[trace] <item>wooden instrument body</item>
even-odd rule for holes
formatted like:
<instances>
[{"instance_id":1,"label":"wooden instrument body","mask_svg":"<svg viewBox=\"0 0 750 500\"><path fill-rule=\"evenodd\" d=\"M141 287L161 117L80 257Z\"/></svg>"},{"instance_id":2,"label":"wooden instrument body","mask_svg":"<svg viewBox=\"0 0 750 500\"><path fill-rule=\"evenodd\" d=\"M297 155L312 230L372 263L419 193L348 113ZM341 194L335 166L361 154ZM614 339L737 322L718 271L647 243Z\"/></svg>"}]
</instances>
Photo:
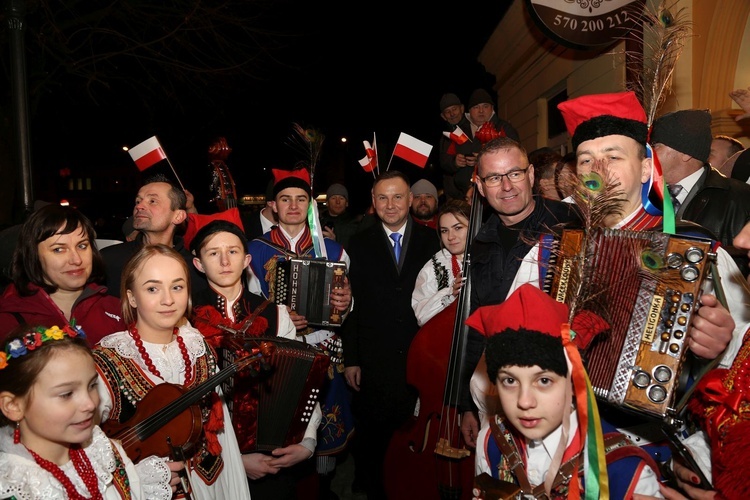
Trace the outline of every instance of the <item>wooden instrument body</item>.
<instances>
[{"instance_id":1,"label":"wooden instrument body","mask_svg":"<svg viewBox=\"0 0 750 500\"><path fill-rule=\"evenodd\" d=\"M236 188L232 175L226 163L226 159L232 150L228 145L224 137L219 137L209 147L208 153L212 175L211 189L215 194L211 201L216 202L220 211L224 211L238 206Z\"/></svg>"},{"instance_id":2,"label":"wooden instrument body","mask_svg":"<svg viewBox=\"0 0 750 500\"><path fill-rule=\"evenodd\" d=\"M660 419L680 413L684 402L685 383L684 374L689 372L688 338L692 315L697 311L704 281L708 278L710 262L715 259L711 240L671 235L658 232L604 229L591 240L588 248L584 248L581 230L563 230L556 264L547 277L545 288L557 301L569 303L575 295L599 296L586 307L610 322L610 330L595 340L587 350L587 370L597 398L613 406L652 418ZM584 292L579 291L569 277L576 274L578 266L584 266ZM652 270L641 263L644 256L662 264Z\"/></svg>"},{"instance_id":3,"label":"wooden instrument body","mask_svg":"<svg viewBox=\"0 0 750 500\"><path fill-rule=\"evenodd\" d=\"M438 499L449 498L471 500L471 486L474 480L474 456L464 447L458 424L457 408L444 408L444 386L442 382L446 380L453 333L453 327L457 309L455 301L424 325L413 340L409 351L407 365L407 383L418 388L420 405L419 415L409 420L406 425L394 434L386 454L385 480L386 490L389 499ZM452 440L467 452L453 458L436 456L436 450L445 437L445 431L452 431ZM438 480L447 477L448 481Z\"/></svg>"},{"instance_id":4,"label":"wooden instrument body","mask_svg":"<svg viewBox=\"0 0 750 500\"><path fill-rule=\"evenodd\" d=\"M173 448L180 448L187 454L198 451L196 445L201 436L203 428L202 413L199 402L229 377L252 365L262 365L266 352L260 345L259 348L250 350L246 356L227 366L198 385L188 389L176 384L164 383L156 385L137 403L135 413L124 422L108 420L101 425L102 429L108 437L119 440L131 460L136 463L147 456L167 457L172 455ZM249 369L247 373L256 374L260 373L256 369Z\"/></svg>"},{"instance_id":5,"label":"wooden instrument body","mask_svg":"<svg viewBox=\"0 0 750 500\"><path fill-rule=\"evenodd\" d=\"M197 444L202 432L202 421L200 405L195 404L188 407L169 419L165 418L162 425L157 428L156 425L146 425L139 430L139 425L161 410L171 402L176 401L186 393L185 389L181 386L173 384L164 383L156 386L138 403L135 414L123 423L108 419L101 427L106 435L112 439L120 440L129 458L135 463L146 457L153 455L161 457L168 457L171 453L168 437L174 446L189 450ZM129 439L124 436L135 429L138 439Z\"/></svg>"}]
</instances>

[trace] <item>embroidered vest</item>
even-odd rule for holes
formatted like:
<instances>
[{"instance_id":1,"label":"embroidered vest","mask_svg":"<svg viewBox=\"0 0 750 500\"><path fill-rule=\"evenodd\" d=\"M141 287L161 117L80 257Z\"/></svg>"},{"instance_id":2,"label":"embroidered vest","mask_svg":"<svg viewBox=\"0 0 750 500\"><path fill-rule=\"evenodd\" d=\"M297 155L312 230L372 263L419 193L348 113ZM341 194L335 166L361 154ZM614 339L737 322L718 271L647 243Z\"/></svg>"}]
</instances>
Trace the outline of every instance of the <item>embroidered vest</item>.
<instances>
[{"instance_id":1,"label":"embroidered vest","mask_svg":"<svg viewBox=\"0 0 750 500\"><path fill-rule=\"evenodd\" d=\"M95 347L92 352L102 375L107 382L113 393L112 408L109 418L121 423L125 422L135 414L137 405L148 393L155 386L144 374L142 370L134 360L123 358L113 349ZM198 445L198 450L193 459L195 470L206 484L212 484L216 479L223 468L223 461L220 455L216 456L212 455L207 451L205 435L203 435ZM207 380L216 370L216 358L213 348L206 342L206 355L196 359L194 365L194 376L191 383L186 389L190 389ZM210 394L200 402L203 423L205 424L208 419L211 408Z\"/></svg>"}]
</instances>

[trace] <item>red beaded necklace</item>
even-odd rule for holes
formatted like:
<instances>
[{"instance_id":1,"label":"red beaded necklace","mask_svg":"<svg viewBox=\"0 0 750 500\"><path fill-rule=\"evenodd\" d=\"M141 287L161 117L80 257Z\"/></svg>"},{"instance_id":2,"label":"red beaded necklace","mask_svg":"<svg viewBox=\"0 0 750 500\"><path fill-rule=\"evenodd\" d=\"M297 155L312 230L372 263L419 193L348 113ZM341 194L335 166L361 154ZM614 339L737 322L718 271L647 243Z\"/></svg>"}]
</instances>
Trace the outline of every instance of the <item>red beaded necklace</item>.
<instances>
[{"instance_id":1,"label":"red beaded necklace","mask_svg":"<svg viewBox=\"0 0 750 500\"><path fill-rule=\"evenodd\" d=\"M70 447L70 457L76 470L83 481L90 495L91 500L102 500L103 496L99 490L98 481L95 471L88 457L85 453L79 446ZM41 457L31 449L27 448L28 451L32 456L38 465L50 473L61 483L65 490L68 498L72 500L89 500L78 492L71 481L65 474L59 466Z\"/></svg>"},{"instance_id":2,"label":"red beaded necklace","mask_svg":"<svg viewBox=\"0 0 750 500\"><path fill-rule=\"evenodd\" d=\"M141 338L134 324L128 331L133 339L140 354L149 371L154 375L160 378L162 378L160 373L153 363L144 346ZM188 352L183 339L178 333L179 329L175 327L172 334L176 336L177 342L181 352L185 367L185 380L183 385L186 387L191 383L192 373L192 366Z\"/></svg>"}]
</instances>

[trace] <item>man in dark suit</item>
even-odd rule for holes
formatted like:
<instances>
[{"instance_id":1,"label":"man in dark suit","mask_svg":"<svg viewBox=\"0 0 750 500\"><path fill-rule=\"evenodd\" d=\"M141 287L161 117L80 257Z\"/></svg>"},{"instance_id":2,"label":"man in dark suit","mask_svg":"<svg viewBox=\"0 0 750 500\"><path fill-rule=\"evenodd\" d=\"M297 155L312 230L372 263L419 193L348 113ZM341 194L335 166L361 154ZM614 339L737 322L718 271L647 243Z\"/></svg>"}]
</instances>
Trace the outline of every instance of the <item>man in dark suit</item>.
<instances>
[{"instance_id":1,"label":"man in dark suit","mask_svg":"<svg viewBox=\"0 0 750 500\"><path fill-rule=\"evenodd\" d=\"M409 180L405 174L395 170L383 173L375 179L372 190L372 204L380 221L354 235L350 241L348 252L351 260L349 278L355 300L353 309L343 326L343 335L346 381L355 391L353 407L357 421L357 440L354 450L356 482L364 486L370 499L386 498L383 483L383 462L392 434L415 412L416 394L407 387L406 370L408 349L419 328L411 304L411 296L417 276L422 267L440 247L436 231L413 221L409 214L412 198Z\"/></svg>"},{"instance_id":2,"label":"man in dark suit","mask_svg":"<svg viewBox=\"0 0 750 500\"><path fill-rule=\"evenodd\" d=\"M750 220L750 186L735 179L728 179L708 163L712 143L711 126L711 115L708 110L688 109L665 114L654 121L651 137L653 147L662 167L665 180L673 197L677 218L699 224L710 231L725 248L731 247L733 239ZM743 275L747 277L750 273L747 256L741 252L732 256Z\"/></svg>"}]
</instances>

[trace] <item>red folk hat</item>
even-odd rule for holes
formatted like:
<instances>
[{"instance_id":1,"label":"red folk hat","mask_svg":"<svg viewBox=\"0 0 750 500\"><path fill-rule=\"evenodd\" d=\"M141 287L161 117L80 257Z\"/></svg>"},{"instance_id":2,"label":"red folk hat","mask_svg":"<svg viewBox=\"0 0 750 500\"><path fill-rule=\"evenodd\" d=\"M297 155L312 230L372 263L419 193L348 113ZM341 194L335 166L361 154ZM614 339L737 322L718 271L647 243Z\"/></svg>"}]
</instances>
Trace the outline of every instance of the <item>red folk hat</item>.
<instances>
[{"instance_id":1,"label":"red folk hat","mask_svg":"<svg viewBox=\"0 0 750 500\"><path fill-rule=\"evenodd\" d=\"M569 321L569 309L566 304L558 302L536 287L529 284L524 284L516 290L501 304L480 307L467 319L466 324L488 337L501 333L507 330L516 331L521 329L535 331L561 339L561 326ZM574 317L571 327L576 334L573 343L580 349L586 348L595 336L609 328L608 324L600 317L588 311L581 311Z\"/></svg>"},{"instance_id":2,"label":"red folk hat","mask_svg":"<svg viewBox=\"0 0 750 500\"><path fill-rule=\"evenodd\" d=\"M577 149L580 144L585 141L609 135L623 135L632 138L641 144L645 145L648 131L646 114L635 93L631 91L625 92L587 95L565 101L556 106L561 112L568 131L572 138L573 149Z\"/></svg>"},{"instance_id":3,"label":"red folk hat","mask_svg":"<svg viewBox=\"0 0 750 500\"><path fill-rule=\"evenodd\" d=\"M238 229L244 233L244 228L238 207L236 207L220 212L212 214L201 214L189 213L187 219L187 225L183 238L185 247L193 250L191 244L197 233L204 227L210 223L217 220L226 221L236 225Z\"/></svg>"},{"instance_id":4,"label":"red folk hat","mask_svg":"<svg viewBox=\"0 0 750 500\"><path fill-rule=\"evenodd\" d=\"M311 197L311 184L309 171L305 168L293 170L272 169L274 179L273 198L275 199L279 192L290 187L294 187L302 189L308 193Z\"/></svg>"}]
</instances>

